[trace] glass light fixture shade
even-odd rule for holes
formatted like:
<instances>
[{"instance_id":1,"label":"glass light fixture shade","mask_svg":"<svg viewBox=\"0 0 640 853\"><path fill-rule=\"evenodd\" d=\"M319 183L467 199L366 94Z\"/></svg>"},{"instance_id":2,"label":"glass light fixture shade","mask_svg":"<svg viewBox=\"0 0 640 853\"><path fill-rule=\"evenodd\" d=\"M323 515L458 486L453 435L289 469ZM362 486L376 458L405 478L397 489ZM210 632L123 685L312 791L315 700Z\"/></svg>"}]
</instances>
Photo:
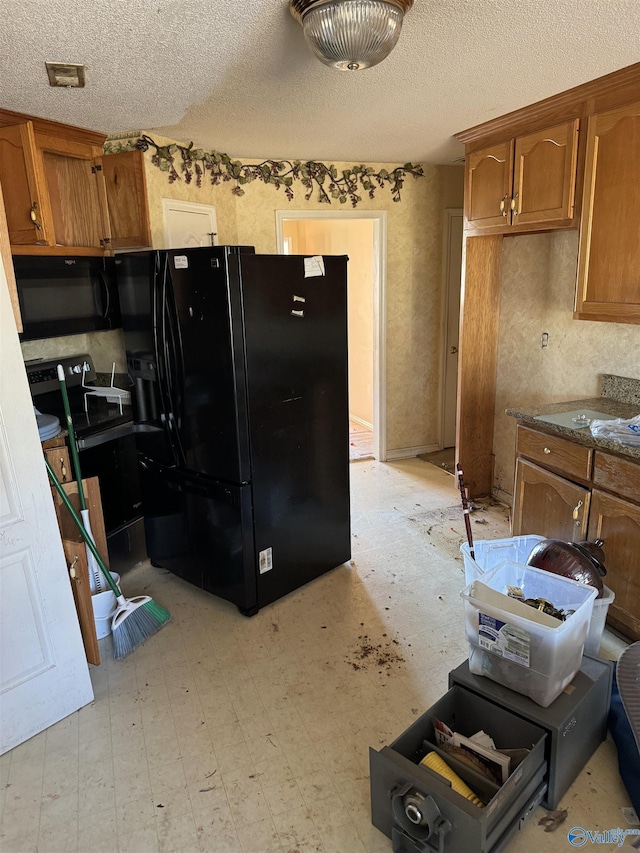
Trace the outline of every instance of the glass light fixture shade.
<instances>
[{"instance_id":1,"label":"glass light fixture shade","mask_svg":"<svg viewBox=\"0 0 640 853\"><path fill-rule=\"evenodd\" d=\"M290 11L301 22L305 38L318 59L326 65L345 71L361 70L376 65L388 56L399 39L404 14L413 4L413 0L291 0Z\"/></svg>"}]
</instances>

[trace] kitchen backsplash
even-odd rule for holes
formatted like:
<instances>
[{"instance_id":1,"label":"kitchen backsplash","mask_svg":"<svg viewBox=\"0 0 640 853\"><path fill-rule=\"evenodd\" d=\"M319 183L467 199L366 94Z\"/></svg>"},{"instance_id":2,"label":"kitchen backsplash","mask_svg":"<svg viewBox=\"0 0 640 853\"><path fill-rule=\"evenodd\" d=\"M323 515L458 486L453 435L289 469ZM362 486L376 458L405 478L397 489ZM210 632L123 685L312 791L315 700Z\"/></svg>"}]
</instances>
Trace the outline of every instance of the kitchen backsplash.
<instances>
[{"instance_id":1,"label":"kitchen backsplash","mask_svg":"<svg viewBox=\"0 0 640 853\"><path fill-rule=\"evenodd\" d=\"M638 405L640 408L640 379L619 376L608 374L604 374L602 378L602 385L601 396L614 400Z\"/></svg>"},{"instance_id":2,"label":"kitchen backsplash","mask_svg":"<svg viewBox=\"0 0 640 853\"><path fill-rule=\"evenodd\" d=\"M88 353L92 358L97 372L111 373L113 363L116 362L116 373L126 373L126 361L122 329L108 331L94 332L85 334L35 340L20 343L24 361L40 358L48 359L77 354Z\"/></svg>"}]
</instances>

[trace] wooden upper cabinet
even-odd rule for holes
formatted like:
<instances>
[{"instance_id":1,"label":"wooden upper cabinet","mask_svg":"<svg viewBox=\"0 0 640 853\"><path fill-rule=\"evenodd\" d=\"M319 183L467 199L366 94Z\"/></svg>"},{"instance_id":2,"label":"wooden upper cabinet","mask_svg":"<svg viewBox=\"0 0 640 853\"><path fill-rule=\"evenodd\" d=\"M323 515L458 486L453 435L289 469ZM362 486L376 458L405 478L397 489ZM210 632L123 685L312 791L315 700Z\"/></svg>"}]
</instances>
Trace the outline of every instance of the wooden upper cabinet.
<instances>
[{"instance_id":1,"label":"wooden upper cabinet","mask_svg":"<svg viewBox=\"0 0 640 853\"><path fill-rule=\"evenodd\" d=\"M512 184L513 164L513 140L470 153L466 160L465 191L465 213L468 227L483 228L507 225Z\"/></svg>"},{"instance_id":2,"label":"wooden upper cabinet","mask_svg":"<svg viewBox=\"0 0 640 853\"><path fill-rule=\"evenodd\" d=\"M101 159L103 135L45 120L0 110L0 180L3 186L12 254L55 254L68 253L70 249L79 254L102 254L110 247L109 224Z\"/></svg>"},{"instance_id":3,"label":"wooden upper cabinet","mask_svg":"<svg viewBox=\"0 0 640 853\"><path fill-rule=\"evenodd\" d=\"M99 182L104 180L100 174L101 162L93 150L87 150L86 146L48 135L39 135L38 140L39 151L43 163L54 228L55 245L84 247L103 248L108 225L104 218L100 201Z\"/></svg>"},{"instance_id":4,"label":"wooden upper cabinet","mask_svg":"<svg viewBox=\"0 0 640 853\"><path fill-rule=\"evenodd\" d=\"M579 318L640 324L640 101L614 110L590 116L588 124L584 190L578 265L575 311L574 316Z\"/></svg>"},{"instance_id":5,"label":"wooden upper cabinet","mask_svg":"<svg viewBox=\"0 0 640 853\"><path fill-rule=\"evenodd\" d=\"M530 134L516 139L515 146L512 213L512 224L534 224L550 222L556 223L573 219L578 142L578 118L546 130Z\"/></svg>"},{"instance_id":6,"label":"wooden upper cabinet","mask_svg":"<svg viewBox=\"0 0 640 853\"><path fill-rule=\"evenodd\" d=\"M577 118L555 126L472 152L467 155L465 197L466 225L468 229L503 233L512 231L516 228L570 225L573 218L576 176L579 122Z\"/></svg>"},{"instance_id":7,"label":"wooden upper cabinet","mask_svg":"<svg viewBox=\"0 0 640 853\"><path fill-rule=\"evenodd\" d=\"M48 245L52 238L50 215L44 190L43 177L40 173L40 164L35 155L36 146L33 125L30 121L18 124L0 127L0 181L2 182L10 244L15 245Z\"/></svg>"},{"instance_id":8,"label":"wooden upper cabinet","mask_svg":"<svg viewBox=\"0 0 640 853\"><path fill-rule=\"evenodd\" d=\"M143 151L136 150L103 156L103 165L111 230L112 245L114 249L151 247L151 242Z\"/></svg>"}]
</instances>

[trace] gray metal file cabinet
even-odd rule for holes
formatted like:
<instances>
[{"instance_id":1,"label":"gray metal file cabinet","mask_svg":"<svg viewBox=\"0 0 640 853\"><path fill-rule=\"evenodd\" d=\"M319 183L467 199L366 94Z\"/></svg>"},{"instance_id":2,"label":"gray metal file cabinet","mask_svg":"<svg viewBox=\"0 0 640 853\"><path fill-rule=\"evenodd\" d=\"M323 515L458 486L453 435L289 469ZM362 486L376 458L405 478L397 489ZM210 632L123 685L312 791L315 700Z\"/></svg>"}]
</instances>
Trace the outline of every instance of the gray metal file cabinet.
<instances>
[{"instance_id":1,"label":"gray metal file cabinet","mask_svg":"<svg viewBox=\"0 0 640 853\"><path fill-rule=\"evenodd\" d=\"M501 853L539 803L552 810L605 736L613 669L611 662L585 656L580 671L557 700L546 708L486 678L470 674L467 661L449 674L450 690L390 745L370 752L372 824L392 839L393 853ZM448 781L418 762L429 751L439 751L435 741L433 718L439 718L453 730L469 737L481 728L492 737L498 749L526 748L529 752L500 788L448 754L441 754L452 769L485 801L482 809L452 789Z\"/></svg>"}]
</instances>

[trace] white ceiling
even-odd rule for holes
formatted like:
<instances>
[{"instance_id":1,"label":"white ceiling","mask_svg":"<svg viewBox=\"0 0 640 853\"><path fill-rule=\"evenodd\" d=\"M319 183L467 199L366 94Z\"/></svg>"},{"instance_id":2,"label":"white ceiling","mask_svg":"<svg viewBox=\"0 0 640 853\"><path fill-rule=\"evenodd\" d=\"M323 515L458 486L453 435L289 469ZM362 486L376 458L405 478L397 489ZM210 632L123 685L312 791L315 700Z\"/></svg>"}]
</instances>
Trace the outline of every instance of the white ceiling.
<instances>
[{"instance_id":1,"label":"white ceiling","mask_svg":"<svg viewBox=\"0 0 640 853\"><path fill-rule=\"evenodd\" d=\"M1 107L111 133L144 129L243 158L286 158L403 163L450 163L463 152L452 134L640 60L640 0L418 0L406 17L399 45L382 64L362 72L342 73L321 65L306 47L300 25L289 15L288 0L29 0L0 0L0 103ZM49 88L44 61L84 63L87 69L85 89Z\"/></svg>"}]
</instances>

